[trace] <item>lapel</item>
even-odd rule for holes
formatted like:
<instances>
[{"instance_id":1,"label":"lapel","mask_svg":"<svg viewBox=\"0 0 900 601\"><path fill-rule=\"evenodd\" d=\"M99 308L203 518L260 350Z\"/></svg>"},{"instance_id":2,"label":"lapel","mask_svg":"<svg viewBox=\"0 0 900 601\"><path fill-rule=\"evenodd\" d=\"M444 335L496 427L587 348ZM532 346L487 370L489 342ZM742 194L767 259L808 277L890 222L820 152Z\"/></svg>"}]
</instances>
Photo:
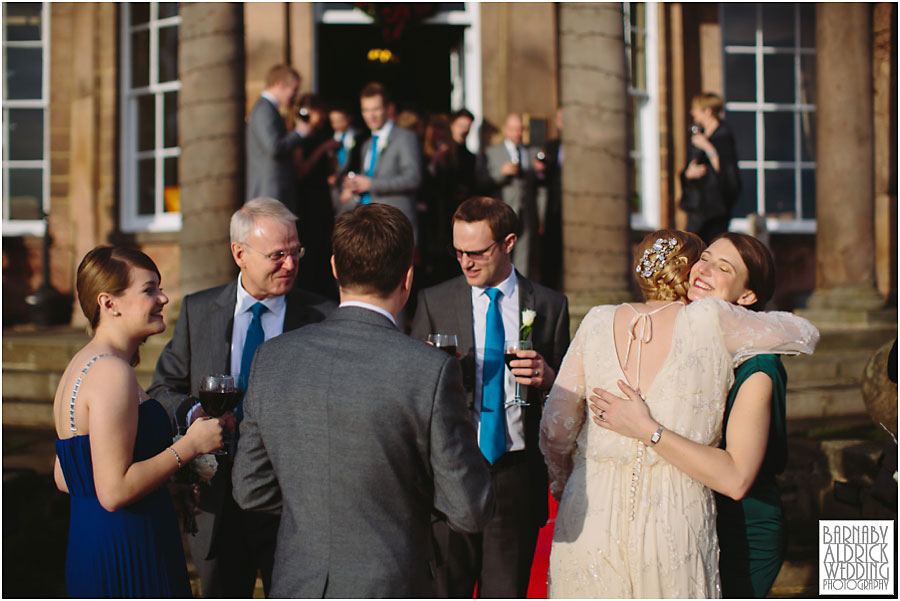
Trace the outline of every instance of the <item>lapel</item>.
<instances>
[{"instance_id":1,"label":"lapel","mask_svg":"<svg viewBox=\"0 0 900 601\"><path fill-rule=\"evenodd\" d=\"M209 332L213 333L213 343L210 348L211 362L216 369L225 370L218 373L230 373L230 355L235 307L236 303L237 279L223 287L221 292L216 298L209 316ZM264 98L260 101L267 102Z\"/></svg>"},{"instance_id":2,"label":"lapel","mask_svg":"<svg viewBox=\"0 0 900 601\"><path fill-rule=\"evenodd\" d=\"M379 154L376 146L372 151L378 153L376 157L375 170L373 175L376 176L380 174L382 170L384 159L388 152L389 146L394 130L397 126L395 122L383 144L384 144L383 149Z\"/></svg>"},{"instance_id":3,"label":"lapel","mask_svg":"<svg viewBox=\"0 0 900 601\"><path fill-rule=\"evenodd\" d=\"M292 289L285 297L286 305L285 318L283 326L283 332L287 332L301 327L309 323L307 308L296 289Z\"/></svg>"},{"instance_id":4,"label":"lapel","mask_svg":"<svg viewBox=\"0 0 900 601\"><path fill-rule=\"evenodd\" d=\"M531 282L525 278L516 270L518 280L519 294L519 308L518 317L519 327L521 327L521 318L522 312L525 308L536 310L534 292L534 288ZM534 326L529 333L527 339L533 342ZM538 320L536 316L535 321Z\"/></svg>"},{"instance_id":5,"label":"lapel","mask_svg":"<svg viewBox=\"0 0 900 601\"><path fill-rule=\"evenodd\" d=\"M471 350L474 358L474 337L473 314L472 289L465 280L465 276L460 276L456 281L456 290L452 293L457 300L450 304L454 313L455 329L458 335L459 349L461 353L466 354Z\"/></svg>"}]
</instances>

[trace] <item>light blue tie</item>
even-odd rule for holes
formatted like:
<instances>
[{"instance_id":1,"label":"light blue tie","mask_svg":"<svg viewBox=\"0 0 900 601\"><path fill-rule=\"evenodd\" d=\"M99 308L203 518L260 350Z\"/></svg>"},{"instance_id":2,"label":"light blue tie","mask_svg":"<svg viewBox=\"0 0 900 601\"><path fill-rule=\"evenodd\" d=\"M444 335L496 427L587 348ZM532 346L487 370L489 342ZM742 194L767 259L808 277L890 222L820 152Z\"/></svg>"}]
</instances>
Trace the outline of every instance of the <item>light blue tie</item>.
<instances>
[{"instance_id":1,"label":"light blue tie","mask_svg":"<svg viewBox=\"0 0 900 601\"><path fill-rule=\"evenodd\" d=\"M346 164L347 156L347 150L344 142L347 134L346 132L341 134L340 139L341 144L337 154L338 167L342 167Z\"/></svg>"},{"instance_id":2,"label":"light blue tie","mask_svg":"<svg viewBox=\"0 0 900 601\"><path fill-rule=\"evenodd\" d=\"M365 174L368 178L372 178L374 174L377 159L378 149L378 142L379 136L373 134L372 139L369 164ZM364 192L360 198L360 204L369 204L371 200L369 192Z\"/></svg>"},{"instance_id":3,"label":"light blue tie","mask_svg":"<svg viewBox=\"0 0 900 601\"><path fill-rule=\"evenodd\" d=\"M506 451L506 425L504 395L504 384L505 374L503 348L505 335L498 299L502 294L498 288L490 288L485 291L491 300L486 317L486 331L483 364L480 445L481 451L491 465Z\"/></svg>"},{"instance_id":4,"label":"light blue tie","mask_svg":"<svg viewBox=\"0 0 900 601\"><path fill-rule=\"evenodd\" d=\"M251 308L252 318L246 334L241 357L241 363L238 384L239 388L245 393L247 388L248 380L253 358L258 347L264 340L264 333L260 316L262 312L266 310L266 306L260 302L256 302ZM239 423L243 417L242 398L234 412Z\"/></svg>"}]
</instances>

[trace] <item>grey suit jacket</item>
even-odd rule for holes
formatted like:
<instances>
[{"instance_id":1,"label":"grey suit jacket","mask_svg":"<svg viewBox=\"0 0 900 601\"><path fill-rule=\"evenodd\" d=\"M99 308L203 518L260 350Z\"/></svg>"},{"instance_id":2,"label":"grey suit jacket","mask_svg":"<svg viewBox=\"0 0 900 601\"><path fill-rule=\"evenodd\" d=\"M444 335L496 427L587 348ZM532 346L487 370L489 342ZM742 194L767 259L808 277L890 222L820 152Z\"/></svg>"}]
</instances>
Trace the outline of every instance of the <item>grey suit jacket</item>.
<instances>
[{"instance_id":1,"label":"grey suit jacket","mask_svg":"<svg viewBox=\"0 0 900 601\"><path fill-rule=\"evenodd\" d=\"M275 597L434 597L431 514L443 514L454 528L468 532L480 531L493 512L493 495L488 472L477 446L475 432L466 410L458 360L437 349L403 335L386 317L363 307L342 307L326 320L261 344L255 358L244 403L244 417L234 470L234 498L243 509L281 512L271 594Z\"/></svg>"},{"instance_id":2,"label":"grey suit jacket","mask_svg":"<svg viewBox=\"0 0 900 601\"><path fill-rule=\"evenodd\" d=\"M423 178L423 160L418 137L412 132L394 124L391 129L387 144L377 159L370 191L371 201L391 205L401 210L410 220L413 225L414 232L418 232L416 212L416 195ZM373 141L371 137L362 144L361 156L364 162ZM360 171L365 172L367 165L363 165Z\"/></svg>"},{"instance_id":3,"label":"grey suit jacket","mask_svg":"<svg viewBox=\"0 0 900 601\"><path fill-rule=\"evenodd\" d=\"M419 292L416 314L412 323L411 337L424 340L430 333L455 333L457 337L468 407L474 409L476 371L471 289L463 275ZM529 337L535 349L554 370L558 371L570 341L568 300L564 295L532 282L517 272L520 311L526 308L534 309L537 314ZM526 451L535 484L532 493L540 527L547 521L547 475L545 463L538 447L539 428L544 399L541 391L526 386L528 405L524 419Z\"/></svg>"},{"instance_id":4,"label":"grey suit jacket","mask_svg":"<svg viewBox=\"0 0 900 601\"><path fill-rule=\"evenodd\" d=\"M523 167L518 176L503 175L500 171L503 165L510 160L510 156L503 142L486 147L481 163L479 178L488 195L502 200L514 209L521 219L524 219L523 210L530 210L533 199L534 172L531 165L533 154L532 150L527 148L523 154Z\"/></svg>"},{"instance_id":5,"label":"grey suit jacket","mask_svg":"<svg viewBox=\"0 0 900 601\"><path fill-rule=\"evenodd\" d=\"M246 139L246 201L262 196L278 199L296 213L297 204L292 161L292 151L301 142L301 136L295 131L287 131L284 119L273 104L265 98L260 97L251 111L247 126Z\"/></svg>"},{"instance_id":6,"label":"grey suit jacket","mask_svg":"<svg viewBox=\"0 0 900 601\"><path fill-rule=\"evenodd\" d=\"M186 413L198 400L200 379L205 375L217 373L230 373L232 329L236 299L237 279L227 284L185 296L172 338L159 357L152 384L146 391L165 407L177 429L182 430L186 427ZM198 531L196 536L207 557L214 549L215 535L222 526L220 511L224 497L231 489L230 464L229 456L221 456L219 470L208 486L201 486L199 507L205 512L197 516ZM335 308L334 302L305 291L294 289L286 295L285 332L322 320Z\"/></svg>"}]
</instances>

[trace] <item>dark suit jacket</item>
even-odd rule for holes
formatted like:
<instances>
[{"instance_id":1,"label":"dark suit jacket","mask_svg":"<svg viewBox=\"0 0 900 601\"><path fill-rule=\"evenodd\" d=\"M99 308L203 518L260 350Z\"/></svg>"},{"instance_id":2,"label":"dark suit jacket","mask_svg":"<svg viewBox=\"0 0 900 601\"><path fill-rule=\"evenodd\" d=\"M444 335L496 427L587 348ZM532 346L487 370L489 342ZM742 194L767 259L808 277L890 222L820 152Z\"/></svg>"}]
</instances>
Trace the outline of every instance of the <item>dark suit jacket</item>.
<instances>
[{"instance_id":1,"label":"dark suit jacket","mask_svg":"<svg viewBox=\"0 0 900 601\"><path fill-rule=\"evenodd\" d=\"M420 292L411 334L414 338L425 339L429 333L453 333L457 335L468 408L474 409L475 387L475 356L471 289L463 275ZM554 370L558 370L570 342L568 301L565 296L526 279L517 272L520 311L526 308L534 309L537 314L529 337L535 349ZM538 447L539 427L543 407L544 395L541 391L527 387L527 399L531 406L525 407L524 421L526 450L534 477L535 487L532 491L540 527L547 521L547 473L545 463Z\"/></svg>"},{"instance_id":2,"label":"dark suit jacket","mask_svg":"<svg viewBox=\"0 0 900 601\"><path fill-rule=\"evenodd\" d=\"M683 192L680 207L688 213L687 231L698 233L705 223L713 219L730 217L732 209L738 198L742 187L735 142L733 135L725 122L720 120L719 127L708 137L719 156L720 170L716 172L704 152L692 146L692 157L707 168L706 176L696 180L687 180L684 169L680 174Z\"/></svg>"},{"instance_id":3,"label":"dark suit jacket","mask_svg":"<svg viewBox=\"0 0 900 601\"><path fill-rule=\"evenodd\" d=\"M403 334L385 316L359 306L338 308L327 320L281 336L261 345L255 358L244 403L244 417L234 469L234 498L243 509L281 513L271 597L434 597L431 515L438 511L456 528L470 533L481 529L494 511L489 473L478 449L474 429L466 410L458 360Z\"/></svg>"},{"instance_id":4,"label":"dark suit jacket","mask_svg":"<svg viewBox=\"0 0 900 601\"><path fill-rule=\"evenodd\" d=\"M161 353L148 394L154 397L166 408L176 428L182 431L186 426L186 413L198 400L200 379L205 375L219 373L230 373L232 330L236 298L237 279L227 284L185 296L172 338ZM202 486L199 506L205 513L197 516L198 538L207 555L213 550L215 534L222 525L218 515L225 494L230 494L230 456L223 456L217 473L208 486ZM325 319L335 306L334 302L297 288L286 294L285 332Z\"/></svg>"},{"instance_id":5,"label":"dark suit jacket","mask_svg":"<svg viewBox=\"0 0 900 601\"><path fill-rule=\"evenodd\" d=\"M287 131L284 119L273 104L265 98L260 97L251 111L247 126L246 141L246 201L261 196L271 197L279 200L295 212L297 203L292 160L292 150L303 140L296 131Z\"/></svg>"}]
</instances>

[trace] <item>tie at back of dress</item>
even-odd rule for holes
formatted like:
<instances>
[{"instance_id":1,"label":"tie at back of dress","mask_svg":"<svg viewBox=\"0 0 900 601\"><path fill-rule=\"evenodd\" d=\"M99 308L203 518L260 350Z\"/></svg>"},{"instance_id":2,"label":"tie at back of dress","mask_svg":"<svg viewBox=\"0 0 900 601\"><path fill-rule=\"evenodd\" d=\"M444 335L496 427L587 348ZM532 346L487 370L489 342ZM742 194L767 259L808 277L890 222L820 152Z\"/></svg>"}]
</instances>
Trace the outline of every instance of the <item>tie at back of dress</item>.
<instances>
[{"instance_id":1,"label":"tie at back of dress","mask_svg":"<svg viewBox=\"0 0 900 601\"><path fill-rule=\"evenodd\" d=\"M650 343L653 338L653 315L674 305L685 306L679 302L672 302L647 312L640 311L632 305L627 303L623 305L630 308L634 314L626 329L627 340L624 359L620 363L620 368L628 384L636 390L641 389L643 383L641 379L642 353L644 345ZM628 376L628 368L634 342L637 342L637 354L636 375L634 383ZM651 384L655 381L655 377L664 363L665 359L659 363ZM642 391L647 392L648 386ZM669 350L671 352L671 337Z\"/></svg>"}]
</instances>

